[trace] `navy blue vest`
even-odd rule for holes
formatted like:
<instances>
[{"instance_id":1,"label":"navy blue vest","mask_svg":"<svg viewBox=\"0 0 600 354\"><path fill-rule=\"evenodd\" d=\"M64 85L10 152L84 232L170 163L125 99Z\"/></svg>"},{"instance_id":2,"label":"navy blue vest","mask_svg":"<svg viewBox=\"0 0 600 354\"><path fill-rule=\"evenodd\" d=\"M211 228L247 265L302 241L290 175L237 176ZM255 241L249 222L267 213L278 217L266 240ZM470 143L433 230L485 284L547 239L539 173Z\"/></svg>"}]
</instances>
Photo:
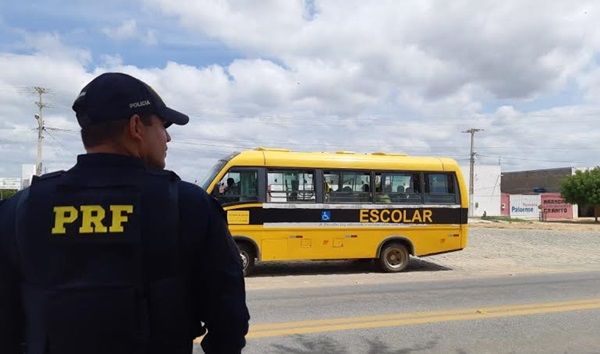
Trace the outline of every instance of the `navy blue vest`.
<instances>
[{"instance_id":1,"label":"navy blue vest","mask_svg":"<svg viewBox=\"0 0 600 354\"><path fill-rule=\"evenodd\" d=\"M95 169L76 166L73 170L43 176L33 182L28 194L18 208L17 223L17 238L23 283L23 302L26 313L27 353L111 353L190 353L193 336L190 316L189 281L182 266L177 184L179 180L175 174L167 171L149 171L142 168L104 167Z\"/></svg>"}]
</instances>

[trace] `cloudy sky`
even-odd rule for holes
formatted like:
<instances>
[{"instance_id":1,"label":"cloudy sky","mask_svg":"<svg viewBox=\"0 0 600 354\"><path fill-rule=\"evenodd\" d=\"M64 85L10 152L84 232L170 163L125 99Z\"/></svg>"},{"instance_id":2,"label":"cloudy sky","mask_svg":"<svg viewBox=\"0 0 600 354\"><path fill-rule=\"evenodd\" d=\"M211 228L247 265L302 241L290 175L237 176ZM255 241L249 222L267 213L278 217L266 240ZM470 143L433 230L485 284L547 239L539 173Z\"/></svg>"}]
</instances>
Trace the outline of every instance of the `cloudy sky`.
<instances>
[{"instance_id":1,"label":"cloudy sky","mask_svg":"<svg viewBox=\"0 0 600 354\"><path fill-rule=\"evenodd\" d=\"M503 171L571 166L588 167L599 165L600 118L600 1L519 1L273 0L167 0L97 1L33 0L0 2L0 177L19 177L22 163L35 163L37 135L35 86L47 88L44 115L48 129L44 142L44 162L46 171L69 168L82 149L71 104L83 85L102 72L117 71L133 74L153 86L170 106L191 115L190 125L170 128L173 139L169 146L168 167L190 181L199 180L216 159L233 151L260 146L281 147L305 151L390 151L421 155L451 156L466 165L469 154L469 135L461 132L470 128L484 129L474 139L478 164L501 164Z\"/></svg>"}]
</instances>

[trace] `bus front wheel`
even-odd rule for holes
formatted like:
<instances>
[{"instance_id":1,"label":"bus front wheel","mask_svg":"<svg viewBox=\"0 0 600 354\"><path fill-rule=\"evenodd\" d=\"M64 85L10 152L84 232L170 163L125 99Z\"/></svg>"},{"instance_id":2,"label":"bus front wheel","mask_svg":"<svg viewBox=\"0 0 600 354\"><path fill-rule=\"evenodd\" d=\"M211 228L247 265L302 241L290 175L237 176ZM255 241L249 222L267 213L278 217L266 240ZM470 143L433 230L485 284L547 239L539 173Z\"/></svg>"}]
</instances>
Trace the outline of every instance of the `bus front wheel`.
<instances>
[{"instance_id":1,"label":"bus front wheel","mask_svg":"<svg viewBox=\"0 0 600 354\"><path fill-rule=\"evenodd\" d=\"M238 243L237 245L239 250L244 276L250 275L254 267L255 261L255 255L254 251L252 247L246 243Z\"/></svg>"},{"instance_id":2,"label":"bus front wheel","mask_svg":"<svg viewBox=\"0 0 600 354\"><path fill-rule=\"evenodd\" d=\"M404 270L408 266L410 257L407 248L403 244L399 243L389 243L383 247L378 260L381 269L385 272L399 272Z\"/></svg>"}]
</instances>

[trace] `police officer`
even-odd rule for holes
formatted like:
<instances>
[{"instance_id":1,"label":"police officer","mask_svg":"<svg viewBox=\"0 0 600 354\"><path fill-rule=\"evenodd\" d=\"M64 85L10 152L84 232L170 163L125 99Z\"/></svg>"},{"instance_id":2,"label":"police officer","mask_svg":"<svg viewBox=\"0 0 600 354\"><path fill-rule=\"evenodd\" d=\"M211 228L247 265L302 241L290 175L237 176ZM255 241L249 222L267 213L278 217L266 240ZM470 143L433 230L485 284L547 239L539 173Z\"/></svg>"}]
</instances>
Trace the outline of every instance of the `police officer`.
<instances>
[{"instance_id":1,"label":"police officer","mask_svg":"<svg viewBox=\"0 0 600 354\"><path fill-rule=\"evenodd\" d=\"M104 73L83 88L73 107L80 125L82 140L87 153L78 157L76 165L69 170L47 174L33 180L31 186L0 205L0 353L66 354L73 353L192 353L192 340L207 331L201 343L205 353L237 353L245 344L249 316L245 302L244 280L238 251L228 231L223 212L218 203L197 186L180 180L174 172L164 170L167 144L171 140L166 128L172 124L185 125L189 117L167 107L155 91L142 81L121 73Z\"/></svg>"}]
</instances>

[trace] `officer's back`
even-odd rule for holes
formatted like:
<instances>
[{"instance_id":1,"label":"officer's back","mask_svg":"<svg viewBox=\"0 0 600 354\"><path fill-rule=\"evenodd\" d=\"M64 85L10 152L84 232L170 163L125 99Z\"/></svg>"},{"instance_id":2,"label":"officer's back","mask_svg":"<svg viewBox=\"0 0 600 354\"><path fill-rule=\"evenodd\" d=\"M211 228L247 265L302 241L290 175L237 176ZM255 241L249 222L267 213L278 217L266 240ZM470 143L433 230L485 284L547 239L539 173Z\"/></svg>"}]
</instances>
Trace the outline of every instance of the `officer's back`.
<instances>
[{"instance_id":1,"label":"officer's back","mask_svg":"<svg viewBox=\"0 0 600 354\"><path fill-rule=\"evenodd\" d=\"M239 352L244 345L248 319L239 255L229 235L220 207L198 187L180 180L173 172L164 171L167 142L171 140L165 128L173 123L182 125L188 122L188 117L165 106L156 93L141 81L124 74L102 74L86 86L74 104L87 154L79 156L76 165L68 171L49 174L35 180L31 187L0 206L0 225L3 229L0 239L1 264L0 277L1 295L0 322L15 324L0 329L0 353L20 352L20 342L31 353L191 353L192 339L203 333L202 321L209 330L202 343L206 352Z\"/></svg>"}]
</instances>

